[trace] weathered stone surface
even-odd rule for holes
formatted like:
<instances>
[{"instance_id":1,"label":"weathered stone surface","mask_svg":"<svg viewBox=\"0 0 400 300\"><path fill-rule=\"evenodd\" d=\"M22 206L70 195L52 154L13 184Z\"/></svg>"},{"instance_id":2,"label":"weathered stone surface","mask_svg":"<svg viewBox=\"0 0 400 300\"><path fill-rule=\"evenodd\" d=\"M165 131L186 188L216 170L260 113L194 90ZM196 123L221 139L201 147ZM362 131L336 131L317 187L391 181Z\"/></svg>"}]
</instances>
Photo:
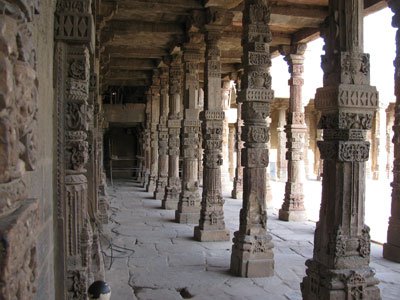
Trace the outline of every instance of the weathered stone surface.
<instances>
[{"instance_id":1,"label":"weathered stone surface","mask_svg":"<svg viewBox=\"0 0 400 300\"><path fill-rule=\"evenodd\" d=\"M195 227L194 232L195 239L201 241L225 241L229 239L229 231L225 229L224 215L223 208L224 200L222 196L221 178L222 152L222 142L224 111L222 110L221 87L221 52L218 44L223 30L231 21L232 17L231 13L215 8L211 8L207 11L209 23L205 25L206 55L205 70L205 99L204 110L202 113L202 133L204 154L203 159L203 190L199 225Z\"/></svg>"},{"instance_id":2,"label":"weathered stone surface","mask_svg":"<svg viewBox=\"0 0 400 300\"><path fill-rule=\"evenodd\" d=\"M238 99L242 104L242 116L244 124L242 131L242 139L245 145L242 150L243 180L243 204L240 214L240 223L239 230L234 233L230 270L235 275L243 277L265 277L274 275L273 245L271 236L267 233L266 194L266 168L269 162L269 155L267 145L269 138L269 129L266 119L269 114L269 105L273 97L273 92L271 88L271 77L268 71L271 65L269 47L271 40L271 33L268 25L271 11L269 1L264 2L252 0L246 0L243 13L243 48L244 54L243 58L244 70L242 88Z\"/></svg>"},{"instance_id":3,"label":"weathered stone surface","mask_svg":"<svg viewBox=\"0 0 400 300\"><path fill-rule=\"evenodd\" d=\"M363 1L355 0L347 1L339 0L329 1L330 15L322 32L325 40L325 54L322 58L322 67L324 71L324 87L317 90L315 103L317 109L321 111L320 128L324 130L324 140L318 143L322 159L324 159L320 218L316 228L313 258L306 262L307 270L301 286L303 299L347 299L353 297L368 299L380 299L380 292L377 286L378 281L374 276L374 271L369 267L370 253L370 239L369 228L364 223L365 187L365 163L369 157L369 143L365 141L366 133L371 127L368 117L378 105L376 88L369 86L369 56L363 53Z\"/></svg>"},{"instance_id":4,"label":"weathered stone surface","mask_svg":"<svg viewBox=\"0 0 400 300\"><path fill-rule=\"evenodd\" d=\"M400 225L400 150L400 70L400 42L399 38L400 34L399 27L400 29L400 6L398 2L394 1L388 1L390 7L395 14L392 23L394 27L398 28L396 43L396 56L394 64L395 66L395 93L396 97L394 127L393 125L394 137L393 136L394 151L393 173L392 192L392 197L391 216L389 220L389 226L387 236L387 242L384 246L383 255L385 258L396 262L400 262L400 239L399 235Z\"/></svg>"},{"instance_id":5,"label":"weathered stone surface","mask_svg":"<svg viewBox=\"0 0 400 300\"><path fill-rule=\"evenodd\" d=\"M160 75L160 116L158 130L159 137L158 138L158 176L156 184L156 189L154 193L154 198L159 200L163 200L165 195L165 189L167 185L168 181L168 130L167 123L169 111L169 71L168 67L162 67Z\"/></svg>"},{"instance_id":6,"label":"weathered stone surface","mask_svg":"<svg viewBox=\"0 0 400 300\"><path fill-rule=\"evenodd\" d=\"M0 299L31 299L36 292L38 271L37 267L38 263L37 258L37 248L35 240L35 234L39 226L39 212L37 200L26 200L18 209L6 216L2 216L0 223L0 237L1 243L0 247L2 254L0 261L0 281L2 284L0 290Z\"/></svg>"},{"instance_id":7,"label":"weathered stone surface","mask_svg":"<svg viewBox=\"0 0 400 300\"><path fill-rule=\"evenodd\" d=\"M169 112L167 125L169 130L168 151L168 185L166 186L164 198L162 202L162 208L169 210L176 210L178 206L180 191L181 193L181 180L179 177L179 167L180 145L180 137L182 114L182 83L183 79L182 62L182 55L181 51L174 54L170 63L169 86Z\"/></svg>"},{"instance_id":8,"label":"weathered stone surface","mask_svg":"<svg viewBox=\"0 0 400 300\"><path fill-rule=\"evenodd\" d=\"M189 42L184 45L184 51L183 58L185 65L185 81L184 106L184 115L182 123L183 132L183 142L182 140L183 154L182 188L179 198L178 208L175 213L175 221L179 223L187 223L198 224L200 217L200 195L198 179L198 158L200 143L199 134L200 130L199 109L198 105L199 81L199 60L201 56L200 49L202 45L203 35L189 31Z\"/></svg>"},{"instance_id":9,"label":"weathered stone surface","mask_svg":"<svg viewBox=\"0 0 400 300\"><path fill-rule=\"evenodd\" d=\"M148 100L147 105L150 106L150 114L146 116L149 118L150 136L151 140L150 145L150 168L149 179L146 188L146 192L154 193L156 188L156 182L158 175L158 165L159 159L158 146L159 148L158 139L159 137L158 128L160 116L160 75L158 69L153 72L152 86L149 88L148 95Z\"/></svg>"},{"instance_id":10,"label":"weathered stone surface","mask_svg":"<svg viewBox=\"0 0 400 300\"><path fill-rule=\"evenodd\" d=\"M287 151L286 155L288 172L285 193L284 202L279 213L279 219L287 221L304 221L307 217L304 205L303 180L304 169L303 152L305 135L307 131L304 115L302 108L302 86L304 81L302 76L304 69L303 63L304 61L304 53L306 49L306 44L296 44L289 47L281 47L281 54L283 54L289 66L289 72L291 76L289 81L290 91L289 107L287 121L287 125L285 126Z\"/></svg>"}]
</instances>

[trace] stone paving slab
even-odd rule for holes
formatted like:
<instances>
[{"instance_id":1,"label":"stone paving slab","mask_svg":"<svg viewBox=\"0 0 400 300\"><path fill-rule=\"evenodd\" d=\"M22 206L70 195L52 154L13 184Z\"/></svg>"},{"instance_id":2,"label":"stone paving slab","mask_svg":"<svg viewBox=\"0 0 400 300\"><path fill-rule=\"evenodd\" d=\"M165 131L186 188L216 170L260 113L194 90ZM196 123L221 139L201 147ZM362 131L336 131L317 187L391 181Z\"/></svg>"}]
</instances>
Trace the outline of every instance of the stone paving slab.
<instances>
[{"instance_id":1,"label":"stone paving slab","mask_svg":"<svg viewBox=\"0 0 400 300\"><path fill-rule=\"evenodd\" d=\"M135 183L127 181L116 181L113 187L108 189L112 210L111 221L105 226L102 247L105 255L106 279L112 287L112 300L140 300L199 299L238 300L246 299L297 300L301 299L300 284L305 273L305 260L312 257L315 223L311 222L292 223L279 221L276 207L268 210L268 228L273 237L275 260L275 276L268 278L241 278L232 276L229 271L232 242L217 242L201 243L193 239L194 225L178 224L174 222L174 211L161 210L161 202L153 198ZM371 266L377 271L383 300L397 300L400 293L400 265L382 259L382 246L373 244L371 250ZM241 201L226 198L225 208L225 222L232 235L238 227ZM271 187L275 192L281 189L281 185L273 182ZM114 246L112 256L110 244Z\"/></svg>"}]
</instances>

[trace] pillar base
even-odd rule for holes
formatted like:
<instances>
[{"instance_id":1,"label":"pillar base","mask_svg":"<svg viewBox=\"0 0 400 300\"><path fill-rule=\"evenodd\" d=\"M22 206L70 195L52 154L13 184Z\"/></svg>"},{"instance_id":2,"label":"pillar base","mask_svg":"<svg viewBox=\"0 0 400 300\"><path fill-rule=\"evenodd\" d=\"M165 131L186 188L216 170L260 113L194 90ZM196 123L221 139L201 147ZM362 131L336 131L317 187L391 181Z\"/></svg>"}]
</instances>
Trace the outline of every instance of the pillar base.
<instances>
[{"instance_id":1,"label":"pillar base","mask_svg":"<svg viewBox=\"0 0 400 300\"><path fill-rule=\"evenodd\" d=\"M146 192L148 192L154 194L156 187L156 180L155 176L150 176L149 179L148 183L146 187Z\"/></svg>"},{"instance_id":2,"label":"pillar base","mask_svg":"<svg viewBox=\"0 0 400 300\"><path fill-rule=\"evenodd\" d=\"M165 196L165 192L161 191L157 191L157 189L154 193L154 198L158 200L163 200Z\"/></svg>"},{"instance_id":3,"label":"pillar base","mask_svg":"<svg viewBox=\"0 0 400 300\"><path fill-rule=\"evenodd\" d=\"M197 213L179 212L177 209L175 212L175 220L177 223L186 224L199 224L200 214L199 212Z\"/></svg>"},{"instance_id":4,"label":"pillar base","mask_svg":"<svg viewBox=\"0 0 400 300\"><path fill-rule=\"evenodd\" d=\"M286 221L290 221L297 222L306 221L307 219L307 215L306 211L302 210L300 211L290 210L288 211L281 209L279 211L279 220Z\"/></svg>"},{"instance_id":5,"label":"pillar base","mask_svg":"<svg viewBox=\"0 0 400 300\"><path fill-rule=\"evenodd\" d=\"M166 177L161 179L160 180L160 176L159 178L156 182L156 189L154 192L154 198L158 200L163 200L165 196L165 190L167 183L167 179Z\"/></svg>"},{"instance_id":6,"label":"pillar base","mask_svg":"<svg viewBox=\"0 0 400 300\"><path fill-rule=\"evenodd\" d=\"M241 277L255 278L260 277L270 277L274 275L274 255L272 250L273 246L272 241L271 243L272 238L269 234L257 236L243 235L237 231L233 240L234 243L232 247L230 270L231 274Z\"/></svg>"},{"instance_id":7,"label":"pillar base","mask_svg":"<svg viewBox=\"0 0 400 300\"><path fill-rule=\"evenodd\" d=\"M309 276L304 277L301 286L302 295L304 300L318 300L322 299L327 300L340 300L357 299L376 300L381 299L380 292L378 287L379 281L374 276L374 271L368 267L357 269L345 269L341 270L327 269L324 265L309 259L306 263L308 267L306 274Z\"/></svg>"},{"instance_id":8,"label":"pillar base","mask_svg":"<svg viewBox=\"0 0 400 300\"><path fill-rule=\"evenodd\" d=\"M178 206L178 202L177 200L167 199L162 201L162 209L171 210L176 210Z\"/></svg>"},{"instance_id":9,"label":"pillar base","mask_svg":"<svg viewBox=\"0 0 400 300\"><path fill-rule=\"evenodd\" d=\"M238 191L234 189L234 191L233 189L231 195L233 199L243 199L243 191Z\"/></svg>"},{"instance_id":10,"label":"pillar base","mask_svg":"<svg viewBox=\"0 0 400 300\"><path fill-rule=\"evenodd\" d=\"M196 226L194 229L194 239L201 242L208 242L225 241L229 241L230 239L230 234L229 230L225 229L219 230L203 230L198 227L200 226Z\"/></svg>"},{"instance_id":11,"label":"pillar base","mask_svg":"<svg viewBox=\"0 0 400 300\"><path fill-rule=\"evenodd\" d=\"M385 243L383 246L383 257L388 260L395 262L400 263L400 247L389 243Z\"/></svg>"}]
</instances>

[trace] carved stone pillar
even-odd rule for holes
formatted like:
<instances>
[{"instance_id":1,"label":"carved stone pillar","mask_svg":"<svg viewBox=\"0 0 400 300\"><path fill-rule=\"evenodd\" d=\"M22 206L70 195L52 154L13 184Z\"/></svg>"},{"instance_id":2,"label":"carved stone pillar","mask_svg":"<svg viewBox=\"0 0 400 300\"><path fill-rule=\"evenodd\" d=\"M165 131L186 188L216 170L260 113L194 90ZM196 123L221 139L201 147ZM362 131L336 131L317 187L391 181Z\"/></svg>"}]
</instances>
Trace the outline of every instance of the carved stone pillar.
<instances>
[{"instance_id":1,"label":"carved stone pillar","mask_svg":"<svg viewBox=\"0 0 400 300\"><path fill-rule=\"evenodd\" d=\"M198 156L200 123L199 116L198 102L199 80L199 63L201 59L200 47L202 46L203 39L203 35L196 33L189 33L189 43L185 44L183 58L185 66L185 82L184 105L184 116L182 124L183 130L183 165L182 188L177 209L175 213L175 221L179 223L184 223L197 224L200 216L200 196L198 180Z\"/></svg>"},{"instance_id":2,"label":"carved stone pillar","mask_svg":"<svg viewBox=\"0 0 400 300\"><path fill-rule=\"evenodd\" d=\"M149 180L146 189L146 191L153 194L155 191L156 186L156 182L158 175L158 146L158 137L159 133L158 131L158 127L160 116L160 79L158 70L154 70L153 75L152 81L152 85L150 88L151 105L150 124L150 167Z\"/></svg>"},{"instance_id":3,"label":"carved stone pillar","mask_svg":"<svg viewBox=\"0 0 400 300\"><path fill-rule=\"evenodd\" d=\"M400 29L400 5L399 1L389 0L388 2L389 6L395 14L393 18L392 25L397 28L396 41L396 56L394 64L395 66L395 89L396 101L394 111L395 109L395 116L393 130L394 134L393 138L394 152L393 173L392 190L392 197L391 216L389 220L389 224L387 236L387 243L384 244L383 255L385 258L396 262L400 262L400 238L399 234L400 230Z\"/></svg>"},{"instance_id":4,"label":"carved stone pillar","mask_svg":"<svg viewBox=\"0 0 400 300\"><path fill-rule=\"evenodd\" d=\"M203 187L203 146L202 148L203 142L202 133L200 129L199 136L199 145L198 149L199 153L198 160L198 178L199 186ZM200 112L204 110L204 92L202 88L199 89L198 102L198 107L200 111ZM200 125L202 123L201 119L200 121Z\"/></svg>"},{"instance_id":5,"label":"carved stone pillar","mask_svg":"<svg viewBox=\"0 0 400 300\"><path fill-rule=\"evenodd\" d=\"M230 269L233 274L243 277L265 277L274 275L274 266L272 237L267 232L267 219L265 195L266 183L266 171L269 161L269 154L267 144L269 140L269 129L266 119L270 112L270 103L274 98L274 94L271 88L271 77L269 71L271 65L270 44L272 37L269 25L271 10L269 1L245 0L243 15L243 36L242 40L243 50L243 60L244 74L242 80L242 89L237 100L242 103L242 117L244 124L242 131L242 138L244 145L242 152L242 164L244 168L243 181L243 206L240 212L240 223L239 230L234 233Z\"/></svg>"},{"instance_id":6,"label":"carved stone pillar","mask_svg":"<svg viewBox=\"0 0 400 300\"><path fill-rule=\"evenodd\" d=\"M144 133L143 134L144 141L143 162L144 166L143 179L143 188L147 188L149 182L150 176L151 154L151 99L152 99L151 95L151 91L150 90L146 92L146 99L145 116L146 114Z\"/></svg>"},{"instance_id":7,"label":"carved stone pillar","mask_svg":"<svg viewBox=\"0 0 400 300\"><path fill-rule=\"evenodd\" d=\"M394 145L392 141L394 136L392 128L393 128L394 122L394 113L395 103L389 103L389 104L386 110L386 151L387 155L386 172L386 178L391 179L393 174L392 172L394 155Z\"/></svg>"},{"instance_id":8,"label":"carved stone pillar","mask_svg":"<svg viewBox=\"0 0 400 300\"><path fill-rule=\"evenodd\" d=\"M226 113L230 108L231 88L231 83L229 77L224 77L222 81L222 87L221 92L222 102L223 108L225 115L223 123L222 144L222 154L223 164L221 167L222 189L224 190L225 186L230 185L229 164L230 164L229 159L229 126L228 117Z\"/></svg>"},{"instance_id":9,"label":"carved stone pillar","mask_svg":"<svg viewBox=\"0 0 400 300\"><path fill-rule=\"evenodd\" d=\"M230 181L233 181L234 179L234 174L235 166L234 168L235 163L234 158L235 138L235 128L233 124L229 126L228 144L229 154L228 156L229 160L229 177Z\"/></svg>"},{"instance_id":10,"label":"carved stone pillar","mask_svg":"<svg viewBox=\"0 0 400 300\"><path fill-rule=\"evenodd\" d=\"M243 140L242 142L241 137L243 122L241 118L242 110L242 103L238 102L237 105L237 123L235 124L236 128L236 144L235 144L237 156L235 174L232 193L232 198L237 199L242 199L243 195L243 168L241 163L241 159L243 144Z\"/></svg>"},{"instance_id":11,"label":"carved stone pillar","mask_svg":"<svg viewBox=\"0 0 400 300\"><path fill-rule=\"evenodd\" d=\"M168 119L169 141L168 140L169 146L168 181L168 185L167 185L164 198L162 202L162 208L170 210L176 210L178 206L180 192L181 190L181 180L179 177L179 167L180 145L180 137L182 114L182 82L183 78L182 63L182 52L177 52L172 56L172 60L170 64L170 74L169 78L170 82L169 87L169 114Z\"/></svg>"},{"instance_id":12,"label":"carved stone pillar","mask_svg":"<svg viewBox=\"0 0 400 300\"><path fill-rule=\"evenodd\" d=\"M1 74L0 87L0 231L0 282L0 299L33 299L37 286L37 278L40 274L38 258L37 237L39 233L42 219L40 206L50 199L29 199L23 174L35 170L37 157L37 131L38 87L36 65L36 52L33 23L39 8L39 1L0 1L0 70Z\"/></svg>"},{"instance_id":13,"label":"carved stone pillar","mask_svg":"<svg viewBox=\"0 0 400 300\"><path fill-rule=\"evenodd\" d=\"M279 112L278 117L278 123L277 132L278 136L277 153L277 177L278 177L280 181L285 181L287 177L287 172L286 149L286 136L285 132L286 120L286 113L287 107L283 105L279 107L278 112Z\"/></svg>"},{"instance_id":14,"label":"carved stone pillar","mask_svg":"<svg viewBox=\"0 0 400 300\"><path fill-rule=\"evenodd\" d=\"M372 178L375 180L383 179L386 174L386 158L387 160L386 153L386 114L384 106L380 103L380 108L376 111L374 121L371 148L372 146Z\"/></svg>"},{"instance_id":15,"label":"carved stone pillar","mask_svg":"<svg viewBox=\"0 0 400 300\"><path fill-rule=\"evenodd\" d=\"M225 241L229 240L229 232L225 227L223 207L224 201L222 197L221 175L222 155L222 140L224 113L222 109L221 88L221 56L218 44L224 28L231 23L232 15L220 9L214 7L207 10L208 23L205 27L206 53L205 68L204 72L205 76L205 97L204 110L202 113L202 124L204 156L203 159L203 190L199 225L195 227L194 234L194 238L199 241Z\"/></svg>"},{"instance_id":16,"label":"carved stone pillar","mask_svg":"<svg viewBox=\"0 0 400 300\"><path fill-rule=\"evenodd\" d=\"M160 102L160 118L158 128L159 135L158 144L159 149L158 158L158 176L156 186L156 190L154 193L154 198L160 200L164 199L165 193L165 189L167 185L168 181L168 130L167 123L169 111L169 70L166 66L161 69L161 74L160 81L161 79Z\"/></svg>"},{"instance_id":17,"label":"carved stone pillar","mask_svg":"<svg viewBox=\"0 0 400 300\"><path fill-rule=\"evenodd\" d=\"M370 144L366 140L367 131L371 129L373 112L378 106L378 94L375 87L369 85L369 55L363 53L363 0L329 0L329 15L321 32L325 42L325 54L322 58L322 67L324 71L324 87L317 90L315 104L317 110L322 111L319 126L323 131L323 140L317 143L324 161L323 168L322 197L319 222L316 227L314 245L313 258L306 262L307 267L306 276L301 284L303 299L380 299L380 292L377 285L379 281L374 278L374 271L369 267L370 255L370 242L369 227L364 224L365 196L365 163L368 159Z\"/></svg>"},{"instance_id":18,"label":"carved stone pillar","mask_svg":"<svg viewBox=\"0 0 400 300\"><path fill-rule=\"evenodd\" d=\"M93 110L88 106L89 96L90 62L90 50L94 50L94 41L91 34L94 29L90 0L73 1L69 0L60 0L57 5L57 9L55 17L55 62L57 111L58 115L58 152L57 165L58 183L58 222L60 251L64 257L57 258L65 261L65 268L63 276L65 281L66 294L68 299L86 299L87 284L92 280L90 273L92 240L92 231L89 219L88 208L88 189L87 164L89 152L87 139L90 121L93 117Z\"/></svg>"},{"instance_id":19,"label":"carved stone pillar","mask_svg":"<svg viewBox=\"0 0 400 300\"><path fill-rule=\"evenodd\" d=\"M304 169L303 152L305 135L307 131L302 104L302 87L304 83L303 77L304 67L304 53L306 49L306 44L298 44L281 48L281 54L285 55L285 59L289 66L289 73L292 75L289 81L290 91L289 107L287 121L285 128L287 143L286 142L287 150L286 156L287 162L287 181L285 187L284 203L279 211L279 219L286 221L303 221L307 219L304 203L303 183L304 179Z\"/></svg>"}]
</instances>

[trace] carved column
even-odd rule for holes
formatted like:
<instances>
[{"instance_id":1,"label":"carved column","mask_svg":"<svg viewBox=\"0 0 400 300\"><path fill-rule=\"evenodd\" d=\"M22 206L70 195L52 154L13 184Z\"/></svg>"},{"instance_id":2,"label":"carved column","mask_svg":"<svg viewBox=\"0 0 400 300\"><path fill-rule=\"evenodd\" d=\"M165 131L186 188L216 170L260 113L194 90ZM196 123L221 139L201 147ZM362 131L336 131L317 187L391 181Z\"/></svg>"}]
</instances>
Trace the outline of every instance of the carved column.
<instances>
[{"instance_id":1,"label":"carved column","mask_svg":"<svg viewBox=\"0 0 400 300\"><path fill-rule=\"evenodd\" d=\"M182 124L183 130L183 168L182 189L178 205L178 209L175 213L175 220L179 223L184 223L197 224L200 216L200 196L198 180L198 171L199 137L200 125L198 104L199 78L199 63L201 59L200 49L203 41L203 35L196 33L189 33L189 43L184 45L184 51L183 58L185 66L185 82L184 105L184 116Z\"/></svg>"},{"instance_id":2,"label":"carved column","mask_svg":"<svg viewBox=\"0 0 400 300\"><path fill-rule=\"evenodd\" d=\"M304 114L302 106L302 87L304 83L303 77L304 67L304 53L306 49L306 44L298 44L281 48L281 54L285 55L285 59L289 66L289 73L292 75L289 81L290 91L289 107L287 119L287 124L285 128L287 143L286 141L287 151L286 155L287 163L287 181L285 187L284 203L279 211L279 219L286 221L304 221L307 217L304 205L303 180L304 182L304 163L303 156L305 135L307 131Z\"/></svg>"},{"instance_id":3,"label":"carved column","mask_svg":"<svg viewBox=\"0 0 400 300\"><path fill-rule=\"evenodd\" d=\"M37 278L42 274L38 266L43 264L38 262L37 237L40 230L42 217L40 213L42 209L39 205L49 200L29 199L23 174L35 170L36 164L38 147L37 142L36 122L38 106L38 88L36 66L36 49L35 44L33 22L39 8L39 1L0 1L0 26L0 125L0 255L0 299L33 299L37 286Z\"/></svg>"},{"instance_id":4,"label":"carved column","mask_svg":"<svg viewBox=\"0 0 400 300\"><path fill-rule=\"evenodd\" d=\"M240 212L240 223L239 230L234 233L230 269L233 274L243 277L265 277L274 275L274 266L272 237L267 232L267 219L265 195L266 183L266 171L269 161L269 154L267 144L269 140L269 129L266 119L270 112L270 104L274 97L274 93L271 87L271 77L269 71L271 65L270 44L272 37L269 25L271 10L269 1L251 0L245 0L243 15L243 36L242 40L243 50L243 59L244 74L242 80L242 89L237 100L242 103L242 117L244 124L242 131L242 138L244 142L244 147L242 151L242 164L244 168L243 181L243 206Z\"/></svg>"},{"instance_id":5,"label":"carved column","mask_svg":"<svg viewBox=\"0 0 400 300\"><path fill-rule=\"evenodd\" d=\"M202 132L200 129L199 136L199 145L198 149L199 153L198 158L198 178L199 186L203 186L203 149L202 145L203 143ZM200 112L204 110L204 91L201 87L199 90L198 101L198 107L200 111ZM202 122L202 120L200 120L200 125Z\"/></svg>"},{"instance_id":6,"label":"carved column","mask_svg":"<svg viewBox=\"0 0 400 300\"><path fill-rule=\"evenodd\" d=\"M168 119L169 141L168 140L169 146L168 181L168 185L167 185L164 198L162 202L162 208L170 210L176 210L178 206L180 192L181 190L181 181L179 177L179 167L180 145L180 137L182 114L182 82L183 78L182 61L182 52L177 52L172 57L172 61L170 64L170 74L169 78L170 82L169 87L169 114Z\"/></svg>"},{"instance_id":7,"label":"carved column","mask_svg":"<svg viewBox=\"0 0 400 300\"><path fill-rule=\"evenodd\" d=\"M399 234L400 230L400 29L400 5L399 1L388 0L389 6L395 14L393 18L392 25L397 28L396 41L396 57L394 62L395 68L395 89L396 101L394 111L395 109L395 116L393 129L394 137L393 135L394 155L393 168L392 197L391 216L389 220L389 224L387 236L387 243L384 244L383 255L385 258L396 262L400 262L400 238Z\"/></svg>"},{"instance_id":8,"label":"carved column","mask_svg":"<svg viewBox=\"0 0 400 300\"><path fill-rule=\"evenodd\" d=\"M223 108L225 115L223 123L222 156L223 162L221 174L222 178L222 186L223 190L229 183L230 185L229 166L229 126L228 117L226 113L230 108L231 88L231 83L229 77L224 77L222 80L222 87L221 92L222 102Z\"/></svg>"},{"instance_id":9,"label":"carved column","mask_svg":"<svg viewBox=\"0 0 400 300\"><path fill-rule=\"evenodd\" d=\"M143 166L144 170L143 175L143 188L147 188L149 182L150 176L151 154L151 98L152 100L151 94L151 90L146 91L146 98L145 117L146 115L143 136L144 140L143 151Z\"/></svg>"},{"instance_id":10,"label":"carved column","mask_svg":"<svg viewBox=\"0 0 400 300\"><path fill-rule=\"evenodd\" d=\"M61 248L59 251L64 251L60 260L64 259L65 269L63 274L68 299L86 299L87 284L92 280L90 272L92 239L92 231L89 220L88 209L88 181L86 168L89 154L88 143L88 135L89 125L93 112L88 105L89 97L90 60L91 50L94 50L94 42L92 38L93 20L90 0L64 0L57 3L57 9L55 17L55 59L56 88L58 120L58 191L58 224Z\"/></svg>"},{"instance_id":11,"label":"carved column","mask_svg":"<svg viewBox=\"0 0 400 300\"><path fill-rule=\"evenodd\" d=\"M233 124L229 126L228 146L229 152L228 159L229 157L229 177L230 181L233 181L234 177L234 162L235 164L234 158L235 138L235 128Z\"/></svg>"},{"instance_id":12,"label":"carved column","mask_svg":"<svg viewBox=\"0 0 400 300\"><path fill-rule=\"evenodd\" d=\"M160 79L158 69L153 71L152 85L150 88L151 105L150 124L150 167L149 180L146 189L147 192L154 194L156 186L156 182L158 175L158 138L158 127L160 116Z\"/></svg>"},{"instance_id":13,"label":"carved column","mask_svg":"<svg viewBox=\"0 0 400 300\"><path fill-rule=\"evenodd\" d=\"M363 53L363 0L329 0L329 15L321 32L325 42L325 54L322 58L322 67L324 71L324 87L317 90L315 104L317 110L322 111L319 126L323 131L323 140L317 143L324 161L323 168L322 197L319 222L317 224L315 234L313 258L306 262L307 270L301 286L304 299L380 299L380 292L377 285L379 281L374 278L374 271L369 267L370 255L370 241L369 228L364 224L365 198L365 163L368 159L370 144L366 140L367 131L371 129L373 112L378 106L378 94L375 87L370 86L369 55Z\"/></svg>"},{"instance_id":14,"label":"carved column","mask_svg":"<svg viewBox=\"0 0 400 300\"><path fill-rule=\"evenodd\" d=\"M277 153L277 177L278 177L280 181L285 181L287 177L287 162L285 158L286 148L286 135L284 129L285 131L286 121L286 113L287 107L282 102L282 106L279 106L278 111L278 123L277 132L278 136Z\"/></svg>"},{"instance_id":15,"label":"carved column","mask_svg":"<svg viewBox=\"0 0 400 300\"><path fill-rule=\"evenodd\" d=\"M237 105L237 123L235 124L236 128L236 144L235 144L237 156L235 172L235 176L233 186L232 194L232 198L237 199L242 199L243 195L243 168L241 163L241 159L243 144L243 140L242 142L241 137L243 122L241 118L242 110L242 103L238 102Z\"/></svg>"},{"instance_id":16,"label":"carved column","mask_svg":"<svg viewBox=\"0 0 400 300\"><path fill-rule=\"evenodd\" d=\"M154 193L154 198L160 200L164 199L165 193L165 189L167 185L168 181L168 130L167 123L169 111L169 71L168 67L162 67L161 70L160 85L161 83L160 97L160 118L158 128L159 135L158 144L159 149L158 152L158 176L156 185L156 189Z\"/></svg>"},{"instance_id":17,"label":"carved column","mask_svg":"<svg viewBox=\"0 0 400 300\"><path fill-rule=\"evenodd\" d=\"M221 176L222 154L222 140L224 113L222 109L221 88L221 56L218 44L224 28L231 23L232 16L225 11L217 8L210 8L207 12L208 22L205 26L206 56L204 73L205 75L205 97L204 110L202 113L202 130L204 155L203 160L203 190L199 225L195 227L194 234L194 238L199 241L224 241L229 240L229 232L225 227L223 207L224 201L222 197Z\"/></svg>"}]
</instances>

